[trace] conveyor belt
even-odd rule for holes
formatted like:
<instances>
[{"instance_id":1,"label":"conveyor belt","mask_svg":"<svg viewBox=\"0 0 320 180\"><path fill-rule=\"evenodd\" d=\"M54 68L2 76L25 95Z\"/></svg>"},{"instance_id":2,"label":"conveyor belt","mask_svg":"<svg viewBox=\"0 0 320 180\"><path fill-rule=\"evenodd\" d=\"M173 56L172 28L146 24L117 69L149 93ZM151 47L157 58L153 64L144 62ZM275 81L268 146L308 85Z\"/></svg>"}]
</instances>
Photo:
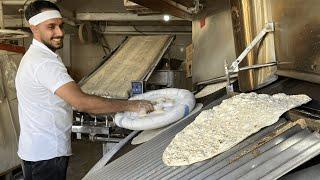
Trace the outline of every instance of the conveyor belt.
<instances>
[{"instance_id":1,"label":"conveyor belt","mask_svg":"<svg viewBox=\"0 0 320 180\"><path fill-rule=\"evenodd\" d=\"M275 179L283 175L312 158L320 154L320 137L318 133L314 133L307 129L302 129L299 125L295 125L291 122L289 122L283 118L273 125L265 128L240 143L231 149L217 156L202 162L196 163L188 166L176 167L169 167L164 165L162 161L162 154L167 145L171 142L172 138L187 125L192 122L198 113L188 119L179 123L148 142L143 144L102 168L90 174L87 174L84 179L94 180L105 179L200 179ZM210 108L220 103L225 97L223 97L213 102L204 109Z\"/></svg>"},{"instance_id":2,"label":"conveyor belt","mask_svg":"<svg viewBox=\"0 0 320 180\"><path fill-rule=\"evenodd\" d=\"M117 51L98 69L82 82L81 88L84 92L101 96L107 96L115 98L126 99L129 97L129 93L131 89L131 81L142 80L147 80L147 79L154 69L173 40L173 36L163 35L158 35L156 36L137 36L129 37Z\"/></svg>"}]
</instances>

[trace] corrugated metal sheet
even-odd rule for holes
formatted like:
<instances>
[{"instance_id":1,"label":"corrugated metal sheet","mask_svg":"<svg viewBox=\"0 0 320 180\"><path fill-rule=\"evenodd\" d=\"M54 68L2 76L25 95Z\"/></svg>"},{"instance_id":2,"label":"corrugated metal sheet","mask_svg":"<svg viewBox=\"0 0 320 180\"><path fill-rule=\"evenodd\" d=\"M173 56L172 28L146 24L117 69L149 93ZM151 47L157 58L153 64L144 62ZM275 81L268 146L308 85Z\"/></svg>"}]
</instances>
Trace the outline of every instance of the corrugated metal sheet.
<instances>
[{"instance_id":1,"label":"corrugated metal sheet","mask_svg":"<svg viewBox=\"0 0 320 180\"><path fill-rule=\"evenodd\" d=\"M196 163L188 166L176 167L169 167L164 165L162 161L162 154L164 150L171 141L171 139L198 115L198 113L187 120L177 124L150 141L138 147L104 167L96 171L86 175L84 179L93 180L105 179L193 179L275 179L281 176L320 153L320 137L318 133L314 133L295 124L284 119L281 119L273 125L265 128L248 138L231 149L217 156L202 162ZM210 104L206 109L220 103L222 98Z\"/></svg>"}]
</instances>

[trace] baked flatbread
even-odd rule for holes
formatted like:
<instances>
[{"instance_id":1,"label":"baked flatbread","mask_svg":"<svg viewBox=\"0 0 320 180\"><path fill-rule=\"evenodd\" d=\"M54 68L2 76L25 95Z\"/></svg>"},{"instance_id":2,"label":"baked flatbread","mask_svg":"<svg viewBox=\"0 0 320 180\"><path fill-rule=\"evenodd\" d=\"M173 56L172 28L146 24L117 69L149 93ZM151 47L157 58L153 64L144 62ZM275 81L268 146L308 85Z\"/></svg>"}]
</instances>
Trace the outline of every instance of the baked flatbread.
<instances>
[{"instance_id":1,"label":"baked flatbread","mask_svg":"<svg viewBox=\"0 0 320 180\"><path fill-rule=\"evenodd\" d=\"M177 166L188 165L211 158L231 148L252 134L267 126L271 125L278 121L279 117L285 112L293 108L306 103L312 99L305 95L294 95L276 94L272 96L264 94L249 93L247 94L243 93L225 100L218 106L212 108L212 109L203 111L196 117L195 121L190 124L184 129L176 135L172 141L165 150L162 158L164 163L169 166Z\"/></svg>"}]
</instances>

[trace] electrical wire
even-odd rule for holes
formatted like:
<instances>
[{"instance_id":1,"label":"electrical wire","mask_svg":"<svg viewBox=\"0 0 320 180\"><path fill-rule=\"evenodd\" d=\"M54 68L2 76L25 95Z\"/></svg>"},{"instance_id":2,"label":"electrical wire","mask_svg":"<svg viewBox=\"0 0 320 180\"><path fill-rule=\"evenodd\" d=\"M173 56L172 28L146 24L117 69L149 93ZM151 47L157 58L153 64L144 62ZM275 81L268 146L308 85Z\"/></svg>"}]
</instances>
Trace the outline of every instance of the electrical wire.
<instances>
[{"instance_id":1,"label":"electrical wire","mask_svg":"<svg viewBox=\"0 0 320 180\"><path fill-rule=\"evenodd\" d=\"M139 33L145 36L146 36L148 35L137 29L138 28L134 25L132 25L132 26L136 32L140 32Z\"/></svg>"}]
</instances>

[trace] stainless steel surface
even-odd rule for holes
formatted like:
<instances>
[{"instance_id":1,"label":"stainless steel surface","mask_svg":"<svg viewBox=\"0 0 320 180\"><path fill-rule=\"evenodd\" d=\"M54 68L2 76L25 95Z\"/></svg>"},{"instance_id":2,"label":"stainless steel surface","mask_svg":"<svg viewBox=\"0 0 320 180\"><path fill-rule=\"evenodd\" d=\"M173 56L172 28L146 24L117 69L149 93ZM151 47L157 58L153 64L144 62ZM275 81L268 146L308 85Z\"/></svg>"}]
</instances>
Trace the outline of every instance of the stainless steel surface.
<instances>
[{"instance_id":1,"label":"stainless steel surface","mask_svg":"<svg viewBox=\"0 0 320 180\"><path fill-rule=\"evenodd\" d=\"M233 28L235 40L236 52L238 56L251 42L255 36L259 33L266 23L275 21L271 18L271 13L269 0L258 1L254 0L230 0L232 7L232 14ZM244 92L256 89L266 85L276 80L276 74L275 76L276 67L262 67L264 68L246 70L239 73L238 77L240 90ZM259 43L248 55L242 63L240 63L239 67L250 66L257 64L264 64L276 61L276 58L274 48L274 33L268 33L264 40Z\"/></svg>"},{"instance_id":2,"label":"stainless steel surface","mask_svg":"<svg viewBox=\"0 0 320 180\"><path fill-rule=\"evenodd\" d=\"M276 22L275 43L277 59L279 62L278 69L281 70L281 75L292 77L318 83L320 83L318 76L320 73L319 62L320 64L320 18L319 14L320 4L320 0L269 0L272 11L272 19Z\"/></svg>"},{"instance_id":3,"label":"stainless steel surface","mask_svg":"<svg viewBox=\"0 0 320 180\"><path fill-rule=\"evenodd\" d=\"M80 125L72 125L72 132L77 133L84 133L94 135L98 134L102 134L109 135L110 133L110 129L108 127L104 126L98 126L88 125L84 125L78 124Z\"/></svg>"},{"instance_id":4,"label":"stainless steel surface","mask_svg":"<svg viewBox=\"0 0 320 180\"><path fill-rule=\"evenodd\" d=\"M120 141L106 154L91 168L87 175L88 177L88 175L93 173L99 169L103 168L111 159L120 149L130 141L133 137L137 135L140 131L133 131L125 138Z\"/></svg>"},{"instance_id":5,"label":"stainless steel surface","mask_svg":"<svg viewBox=\"0 0 320 180\"><path fill-rule=\"evenodd\" d=\"M192 80L194 84L196 84L213 79L220 78L225 76L224 67L224 61L227 60L229 64L236 58L232 26L230 5L228 1L221 1L217 4L218 1L211 1L207 3L212 3L211 9L205 17L201 17L205 20L205 24L202 28L200 25L201 18L197 19L192 22L192 33L193 48L192 75ZM218 10L214 8L220 8Z\"/></svg>"},{"instance_id":6,"label":"stainless steel surface","mask_svg":"<svg viewBox=\"0 0 320 180\"><path fill-rule=\"evenodd\" d=\"M196 85L203 85L216 83L224 81L228 80L227 79L224 75L223 77L212 79L201 82ZM230 78L233 80L236 78L237 78L237 74L233 74L229 76L231 77Z\"/></svg>"},{"instance_id":7,"label":"stainless steel surface","mask_svg":"<svg viewBox=\"0 0 320 180\"><path fill-rule=\"evenodd\" d=\"M320 83L320 76L318 74L312 73L308 73L306 72L287 69L278 69L276 73L277 74L281 76L289 77L306 81L316 83Z\"/></svg>"},{"instance_id":8,"label":"stainless steel surface","mask_svg":"<svg viewBox=\"0 0 320 180\"><path fill-rule=\"evenodd\" d=\"M141 145L128 153L93 173L87 175L84 179L93 179L97 180L102 179L248 179L245 177L250 177L250 179L256 179L260 177L267 179L276 179L284 174L320 153L320 139L319 134L313 133L307 129L302 129L299 124L289 122L283 118L273 125L265 128L240 143L229 150L217 156L207 160L187 166L175 167L169 167L164 165L162 161L162 153L173 137L187 125L194 120L198 113L186 120L180 122L145 144ZM206 109L218 104L226 97L223 97L213 102L204 109Z\"/></svg>"},{"instance_id":9,"label":"stainless steel surface","mask_svg":"<svg viewBox=\"0 0 320 180\"><path fill-rule=\"evenodd\" d=\"M285 176L280 179L281 180L318 180L320 176L320 170L319 172L320 166L320 164L313 166L299 171Z\"/></svg>"},{"instance_id":10,"label":"stainless steel surface","mask_svg":"<svg viewBox=\"0 0 320 180\"><path fill-rule=\"evenodd\" d=\"M168 87L183 88L183 86L185 78L184 76L185 76L183 71L173 70L160 70L153 72L153 73L147 82L149 84L160 85Z\"/></svg>"}]
</instances>

